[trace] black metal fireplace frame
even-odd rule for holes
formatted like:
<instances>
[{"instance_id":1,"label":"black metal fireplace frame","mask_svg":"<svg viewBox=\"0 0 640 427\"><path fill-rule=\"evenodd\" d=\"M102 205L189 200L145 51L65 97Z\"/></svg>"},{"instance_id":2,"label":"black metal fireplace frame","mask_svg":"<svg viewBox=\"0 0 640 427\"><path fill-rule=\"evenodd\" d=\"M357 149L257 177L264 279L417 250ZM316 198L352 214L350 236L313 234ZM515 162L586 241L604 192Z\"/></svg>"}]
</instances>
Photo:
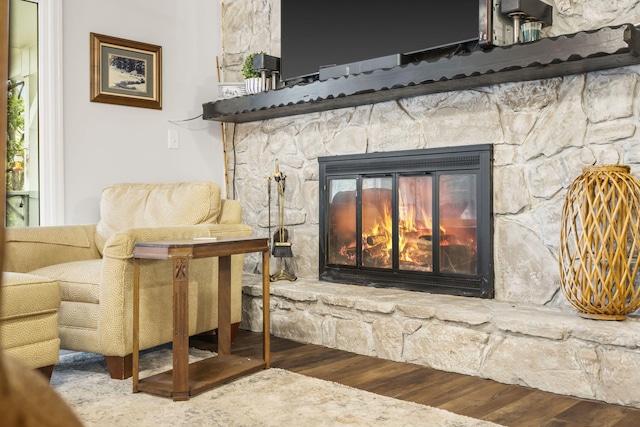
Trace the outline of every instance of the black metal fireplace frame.
<instances>
[{"instance_id":1,"label":"black metal fireplace frame","mask_svg":"<svg viewBox=\"0 0 640 427\"><path fill-rule=\"evenodd\" d=\"M493 147L489 144L477 145L336 156L327 156L318 158L319 168L319 278L324 281L382 287L392 287L410 290L444 294L490 298L494 298L493 264L493 239L492 174ZM371 177L418 173L435 174L452 172L476 173L478 210L477 215L477 275L469 275L435 272L421 272L400 270L396 268L388 269L330 264L328 260L328 208L329 202L328 179ZM361 216L361 205L356 205L356 215ZM434 217L438 217L437 203L435 203ZM434 251L434 258L437 262L438 251Z\"/></svg>"}]
</instances>

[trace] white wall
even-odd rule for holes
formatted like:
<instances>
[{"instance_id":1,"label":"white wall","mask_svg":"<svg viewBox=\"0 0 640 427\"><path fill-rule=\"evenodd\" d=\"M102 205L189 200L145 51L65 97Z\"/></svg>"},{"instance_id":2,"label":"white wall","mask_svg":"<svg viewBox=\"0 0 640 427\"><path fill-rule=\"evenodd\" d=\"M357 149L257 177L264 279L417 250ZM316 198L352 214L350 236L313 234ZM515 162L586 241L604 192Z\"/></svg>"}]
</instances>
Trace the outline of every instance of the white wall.
<instances>
[{"instance_id":1,"label":"white wall","mask_svg":"<svg viewBox=\"0 0 640 427\"><path fill-rule=\"evenodd\" d=\"M198 119L177 125L170 122L191 118L202 114L202 103L215 100L217 89L216 55L221 56L220 27L220 2L216 0L192 0L186 1L164 0L64 0L63 5L63 52L65 224L93 223L99 219L99 195L104 187L117 182L160 182L206 180L218 182L224 190L224 161L220 123ZM162 46L163 109L157 110L90 102L89 38L91 32ZM168 149L168 129L179 130L180 149Z\"/></svg>"}]
</instances>

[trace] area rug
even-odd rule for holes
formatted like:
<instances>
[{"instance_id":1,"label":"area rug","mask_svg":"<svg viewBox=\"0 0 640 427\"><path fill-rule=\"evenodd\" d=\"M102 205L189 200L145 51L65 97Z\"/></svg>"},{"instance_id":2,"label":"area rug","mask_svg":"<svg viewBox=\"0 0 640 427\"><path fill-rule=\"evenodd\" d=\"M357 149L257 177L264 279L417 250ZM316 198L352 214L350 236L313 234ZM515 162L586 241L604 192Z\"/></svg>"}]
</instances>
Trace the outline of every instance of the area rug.
<instances>
[{"instance_id":1,"label":"area rug","mask_svg":"<svg viewBox=\"0 0 640 427\"><path fill-rule=\"evenodd\" d=\"M122 381L110 379L102 356L90 353L69 353L62 356L53 373L51 384L76 413L86 426L222 426L226 427L349 426L411 426L476 427L497 426L495 424L459 415L443 410L387 397L326 381L274 368L258 372L192 397L189 401L179 402L145 393L133 394L131 379ZM167 346L143 353L140 360L141 378L162 370L171 365L171 351ZM194 361L213 355L205 351L190 349L190 360Z\"/></svg>"}]
</instances>

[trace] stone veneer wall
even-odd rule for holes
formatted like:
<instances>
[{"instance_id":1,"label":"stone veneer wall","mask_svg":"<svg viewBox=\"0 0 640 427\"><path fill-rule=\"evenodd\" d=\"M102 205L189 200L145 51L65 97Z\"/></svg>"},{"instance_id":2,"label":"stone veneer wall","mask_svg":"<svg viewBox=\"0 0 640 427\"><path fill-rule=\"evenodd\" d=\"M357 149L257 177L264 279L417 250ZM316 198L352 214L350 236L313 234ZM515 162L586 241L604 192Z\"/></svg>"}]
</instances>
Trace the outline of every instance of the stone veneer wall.
<instances>
[{"instance_id":1,"label":"stone veneer wall","mask_svg":"<svg viewBox=\"0 0 640 427\"><path fill-rule=\"evenodd\" d=\"M636 177L640 175L640 147L637 129L640 120L639 65L586 74L528 82L503 84L464 91L435 94L377 104L250 123L227 127L228 195L242 202L244 222L255 226L256 235L268 236L267 177L274 171L276 158L286 176L285 219L293 245L294 258L287 265L299 278L316 279L318 272L318 156L490 143L494 145L494 243L496 300L489 304L509 303L516 307L538 307L540 316L550 316L554 309L563 314L569 307L559 289L558 246L561 210L566 189L587 164L628 163ZM223 6L224 77L226 81L240 81L239 68L246 53L262 51L279 56L279 0L225 0ZM640 23L640 1L579 1L547 1L554 6L554 24L545 35L556 35L629 22ZM606 351L608 344L601 332L592 340L601 346L591 354L602 359L611 358L640 370L640 330L632 323L625 349L624 356ZM260 264L257 256L247 256L246 271L257 272ZM440 368L466 373L468 369L453 362L447 366L434 365ZM573 361L581 364L582 344L572 347ZM447 299L455 310L467 302L463 299ZM596 326L615 335L616 323ZM478 328L471 319L465 323L471 334ZM640 398L618 399L625 404L637 404ZM346 344L338 340L328 339L322 345ZM603 366L598 364L598 375L609 375ZM343 293L362 295L361 287ZM598 399L608 393L586 393ZM550 390L566 394L566 386ZM274 333L286 333L274 323ZM553 331L550 343L557 339L558 331ZM540 343L534 340L528 344L532 349ZM426 356L415 361L429 364ZM586 364L585 370L593 370L595 365ZM287 304L299 305L294 298ZM274 303L273 311L283 308ZM307 339L303 333L297 339ZM510 382L498 375L500 381Z\"/></svg>"}]
</instances>

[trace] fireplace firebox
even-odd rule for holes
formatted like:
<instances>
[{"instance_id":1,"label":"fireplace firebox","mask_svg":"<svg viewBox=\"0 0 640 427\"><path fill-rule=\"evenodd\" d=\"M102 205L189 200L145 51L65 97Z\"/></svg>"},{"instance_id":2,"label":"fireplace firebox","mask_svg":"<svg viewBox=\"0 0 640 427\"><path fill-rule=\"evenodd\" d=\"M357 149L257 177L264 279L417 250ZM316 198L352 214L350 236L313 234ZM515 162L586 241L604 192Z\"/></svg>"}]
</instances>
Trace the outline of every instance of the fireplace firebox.
<instances>
[{"instance_id":1,"label":"fireplace firebox","mask_svg":"<svg viewBox=\"0 0 640 427\"><path fill-rule=\"evenodd\" d=\"M487 298L493 298L492 189L491 171L492 145L471 146L322 157L318 159L320 184L319 199L320 228L319 273L321 280L343 283L400 288L418 291Z\"/></svg>"}]
</instances>

